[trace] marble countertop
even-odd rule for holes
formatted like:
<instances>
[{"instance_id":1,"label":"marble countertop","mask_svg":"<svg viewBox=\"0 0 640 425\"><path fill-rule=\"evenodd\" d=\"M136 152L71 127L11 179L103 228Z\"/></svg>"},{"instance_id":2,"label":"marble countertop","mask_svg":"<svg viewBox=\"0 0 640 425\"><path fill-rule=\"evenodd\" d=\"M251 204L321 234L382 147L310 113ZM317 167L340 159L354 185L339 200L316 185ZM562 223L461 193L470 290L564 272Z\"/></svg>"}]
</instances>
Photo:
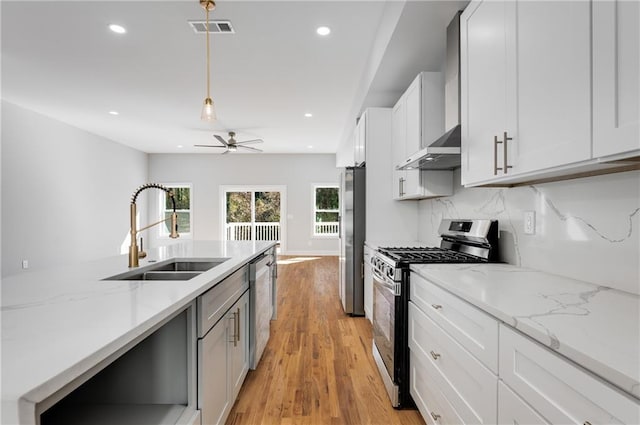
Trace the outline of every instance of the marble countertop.
<instances>
[{"instance_id":1,"label":"marble countertop","mask_svg":"<svg viewBox=\"0 0 640 425\"><path fill-rule=\"evenodd\" d=\"M515 328L636 397L640 399L640 296L630 293L546 273L505 264L430 264L410 266L412 271L478 307L505 323Z\"/></svg>"},{"instance_id":2,"label":"marble countertop","mask_svg":"<svg viewBox=\"0 0 640 425\"><path fill-rule=\"evenodd\" d=\"M148 256L140 261L140 266L173 258L230 258L222 264L188 281L106 281L100 280L127 271L128 256L124 255L78 265L23 273L3 279L1 287L2 424L33 422L35 404L42 401L97 364L186 307L197 297L256 256L272 246L273 242L239 242L201 241L184 243L148 250Z\"/></svg>"}]
</instances>

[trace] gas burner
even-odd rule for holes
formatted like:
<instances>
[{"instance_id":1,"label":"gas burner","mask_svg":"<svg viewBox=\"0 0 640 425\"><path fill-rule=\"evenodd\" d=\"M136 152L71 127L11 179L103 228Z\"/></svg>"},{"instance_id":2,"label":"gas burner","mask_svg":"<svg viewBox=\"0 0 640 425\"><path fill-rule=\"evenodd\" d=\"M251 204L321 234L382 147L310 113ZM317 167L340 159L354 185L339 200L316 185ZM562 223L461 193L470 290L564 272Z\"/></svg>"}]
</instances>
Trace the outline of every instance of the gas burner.
<instances>
[{"instance_id":1,"label":"gas burner","mask_svg":"<svg viewBox=\"0 0 640 425\"><path fill-rule=\"evenodd\" d=\"M378 249L379 252L397 263L411 263L415 264L420 263L474 263L487 261L476 256L438 247L383 247Z\"/></svg>"}]
</instances>

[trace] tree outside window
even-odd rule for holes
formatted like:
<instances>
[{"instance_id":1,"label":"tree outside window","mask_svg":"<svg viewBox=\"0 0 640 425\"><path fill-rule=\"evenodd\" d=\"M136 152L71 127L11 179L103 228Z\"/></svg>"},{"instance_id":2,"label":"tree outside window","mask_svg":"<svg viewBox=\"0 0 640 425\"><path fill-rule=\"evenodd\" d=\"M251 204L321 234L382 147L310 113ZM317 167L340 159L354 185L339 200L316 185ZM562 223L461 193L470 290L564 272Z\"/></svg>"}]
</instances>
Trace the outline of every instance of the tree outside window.
<instances>
[{"instance_id":1,"label":"tree outside window","mask_svg":"<svg viewBox=\"0 0 640 425\"><path fill-rule=\"evenodd\" d=\"M176 205L176 212L178 216L178 232L182 235L191 233L191 189L190 185L168 185L167 187L173 192ZM162 215L165 219L170 218L173 211L173 204L168 193L162 191L161 193ZM163 226L160 226L161 232L161 236L168 236L170 232L170 220L166 220Z\"/></svg>"},{"instance_id":2,"label":"tree outside window","mask_svg":"<svg viewBox=\"0 0 640 425\"><path fill-rule=\"evenodd\" d=\"M321 237L337 237L339 225L339 187L335 185L314 185L314 224L313 235Z\"/></svg>"}]
</instances>

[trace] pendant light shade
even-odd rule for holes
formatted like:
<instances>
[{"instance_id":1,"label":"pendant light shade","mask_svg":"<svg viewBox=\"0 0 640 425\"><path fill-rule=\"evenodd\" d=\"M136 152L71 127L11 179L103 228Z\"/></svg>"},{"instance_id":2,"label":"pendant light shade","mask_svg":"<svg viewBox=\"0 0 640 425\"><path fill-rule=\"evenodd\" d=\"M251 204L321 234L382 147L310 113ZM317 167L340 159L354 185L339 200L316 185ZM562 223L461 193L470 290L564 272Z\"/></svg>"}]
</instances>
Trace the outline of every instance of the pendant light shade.
<instances>
[{"instance_id":1,"label":"pendant light shade","mask_svg":"<svg viewBox=\"0 0 640 425\"><path fill-rule=\"evenodd\" d=\"M201 118L202 120L211 122L217 120L213 101L210 95L210 43L209 20L209 11L215 9L215 4L214 0L199 0L200 5L204 8L206 16L206 80L207 84L206 89L206 97L203 103Z\"/></svg>"}]
</instances>

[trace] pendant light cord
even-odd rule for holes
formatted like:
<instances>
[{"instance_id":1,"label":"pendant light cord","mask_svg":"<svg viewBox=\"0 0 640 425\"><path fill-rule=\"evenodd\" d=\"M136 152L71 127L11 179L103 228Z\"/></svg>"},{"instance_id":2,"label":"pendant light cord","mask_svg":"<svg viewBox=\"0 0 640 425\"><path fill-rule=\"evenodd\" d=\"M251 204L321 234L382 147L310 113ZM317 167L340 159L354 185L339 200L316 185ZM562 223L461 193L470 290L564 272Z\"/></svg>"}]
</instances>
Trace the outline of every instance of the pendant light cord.
<instances>
[{"instance_id":1,"label":"pendant light cord","mask_svg":"<svg viewBox=\"0 0 640 425\"><path fill-rule=\"evenodd\" d=\"M210 42L209 37L210 39L209 30L209 7L208 2L205 7L206 15L206 47L207 69L207 98L210 98Z\"/></svg>"}]
</instances>

